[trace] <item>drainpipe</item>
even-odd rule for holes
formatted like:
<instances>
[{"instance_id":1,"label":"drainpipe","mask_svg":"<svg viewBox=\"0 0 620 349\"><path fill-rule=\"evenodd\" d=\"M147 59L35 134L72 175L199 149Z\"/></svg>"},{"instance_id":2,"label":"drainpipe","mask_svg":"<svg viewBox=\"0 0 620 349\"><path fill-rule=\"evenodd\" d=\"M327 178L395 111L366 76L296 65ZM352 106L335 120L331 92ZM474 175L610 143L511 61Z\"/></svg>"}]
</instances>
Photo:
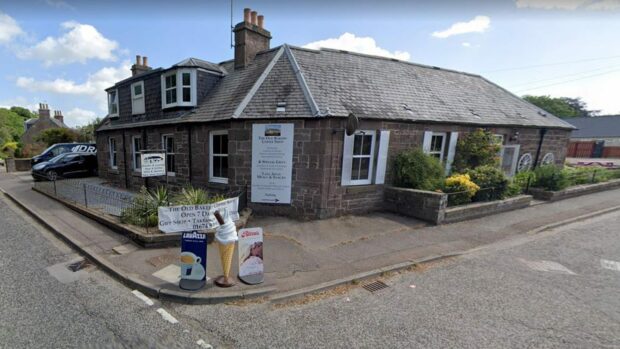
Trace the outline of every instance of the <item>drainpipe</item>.
<instances>
[{"instance_id":1,"label":"drainpipe","mask_svg":"<svg viewBox=\"0 0 620 349\"><path fill-rule=\"evenodd\" d=\"M129 182L127 160L127 155L126 150L127 152L126 143L126 138L125 131L123 128L122 134L123 154L123 159L124 165L125 171L124 169L125 175L125 181L126 189L129 189Z\"/></svg>"},{"instance_id":2,"label":"drainpipe","mask_svg":"<svg viewBox=\"0 0 620 349\"><path fill-rule=\"evenodd\" d=\"M192 155L191 157L192 151L192 146L191 131L191 127L188 123L187 129L188 139L188 155L187 153L189 170L188 173L188 179L189 185L192 185Z\"/></svg>"},{"instance_id":3,"label":"drainpipe","mask_svg":"<svg viewBox=\"0 0 620 349\"><path fill-rule=\"evenodd\" d=\"M538 163L545 135L547 133L547 129L546 128L542 128L541 130L540 128L540 137L536 153L535 160L533 166L533 168L536 168L538 165Z\"/></svg>"}]
</instances>

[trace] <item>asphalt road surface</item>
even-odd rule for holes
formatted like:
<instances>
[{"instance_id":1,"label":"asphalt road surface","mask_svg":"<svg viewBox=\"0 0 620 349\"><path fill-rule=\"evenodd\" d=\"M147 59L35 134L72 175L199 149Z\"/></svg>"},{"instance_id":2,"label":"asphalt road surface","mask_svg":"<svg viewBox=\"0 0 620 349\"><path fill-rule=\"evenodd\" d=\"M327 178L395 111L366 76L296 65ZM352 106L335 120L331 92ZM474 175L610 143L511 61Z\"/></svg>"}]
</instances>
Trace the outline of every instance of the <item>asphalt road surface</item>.
<instances>
[{"instance_id":1,"label":"asphalt road surface","mask_svg":"<svg viewBox=\"0 0 620 349\"><path fill-rule=\"evenodd\" d=\"M284 304L254 303L233 305L189 306L141 299L93 266L74 273L65 266L80 257L14 207L0 199L0 348L200 348L219 347L242 348L599 348L620 348L620 211L540 234L519 237L483 248L467 255L382 278L389 287L372 293L358 286L350 286L325 295Z\"/></svg>"}]
</instances>

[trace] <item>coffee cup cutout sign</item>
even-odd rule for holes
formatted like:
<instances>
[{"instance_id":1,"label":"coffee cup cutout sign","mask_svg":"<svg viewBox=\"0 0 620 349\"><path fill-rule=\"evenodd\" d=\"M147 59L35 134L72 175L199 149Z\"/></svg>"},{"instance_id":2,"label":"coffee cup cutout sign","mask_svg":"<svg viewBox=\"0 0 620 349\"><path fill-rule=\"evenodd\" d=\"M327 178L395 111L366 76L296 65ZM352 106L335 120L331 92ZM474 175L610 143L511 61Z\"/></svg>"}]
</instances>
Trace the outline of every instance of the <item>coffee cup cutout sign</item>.
<instances>
[{"instance_id":1,"label":"coffee cup cutout sign","mask_svg":"<svg viewBox=\"0 0 620 349\"><path fill-rule=\"evenodd\" d=\"M239 279L246 284L258 284L264 282L264 267L263 244L263 232L262 228L247 228L239 230Z\"/></svg>"},{"instance_id":2,"label":"coffee cup cutout sign","mask_svg":"<svg viewBox=\"0 0 620 349\"><path fill-rule=\"evenodd\" d=\"M195 291L204 287L206 283L207 239L207 234L196 231L184 232L182 235L180 259L181 269L180 267L181 278L179 282L179 288L186 290Z\"/></svg>"}]
</instances>

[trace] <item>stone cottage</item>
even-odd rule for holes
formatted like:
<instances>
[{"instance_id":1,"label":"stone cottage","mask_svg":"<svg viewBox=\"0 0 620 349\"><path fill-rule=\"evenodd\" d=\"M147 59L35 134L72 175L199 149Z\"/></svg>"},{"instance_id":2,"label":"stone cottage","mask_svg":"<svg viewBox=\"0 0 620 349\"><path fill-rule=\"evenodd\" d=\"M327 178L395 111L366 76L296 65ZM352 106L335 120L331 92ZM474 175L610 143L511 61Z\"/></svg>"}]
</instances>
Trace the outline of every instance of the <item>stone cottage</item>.
<instances>
[{"instance_id":1,"label":"stone cottage","mask_svg":"<svg viewBox=\"0 0 620 349\"><path fill-rule=\"evenodd\" d=\"M108 88L109 115L97 132L100 177L119 186L136 190L143 186L169 185L179 187L190 183L214 191L244 191L249 205L257 212L310 219L377 210L383 207L383 187L391 182L389 160L401 151L417 147L438 158L449 173L458 137L479 127L492 131L502 142L502 168L509 175L540 163L563 163L572 126L527 102L480 76L431 66L331 49L311 50L286 45L270 48L271 33L264 28L264 18L246 8L243 21L235 26L235 59L216 64L191 57L168 68L151 69L138 55L131 77ZM140 155L145 150L166 152L167 177L141 178Z\"/></svg>"},{"instance_id":2,"label":"stone cottage","mask_svg":"<svg viewBox=\"0 0 620 349\"><path fill-rule=\"evenodd\" d=\"M61 111L55 110L53 118L48 105L40 102L38 113L39 117L25 121L24 126L25 131L21 138L21 142L26 147L31 146L38 142L35 141L36 136L45 130L53 128L69 128L64 122L64 117Z\"/></svg>"}]
</instances>

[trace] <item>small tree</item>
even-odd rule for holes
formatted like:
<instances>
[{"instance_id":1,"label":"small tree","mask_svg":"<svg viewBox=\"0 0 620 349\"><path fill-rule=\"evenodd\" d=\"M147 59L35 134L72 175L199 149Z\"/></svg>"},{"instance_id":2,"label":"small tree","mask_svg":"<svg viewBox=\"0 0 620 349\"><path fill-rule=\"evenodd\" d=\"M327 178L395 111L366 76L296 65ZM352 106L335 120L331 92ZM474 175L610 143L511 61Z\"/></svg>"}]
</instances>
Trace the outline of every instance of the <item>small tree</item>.
<instances>
[{"instance_id":1,"label":"small tree","mask_svg":"<svg viewBox=\"0 0 620 349\"><path fill-rule=\"evenodd\" d=\"M397 155L394 161L394 182L396 186L424 190L435 190L441 187L444 177L444 171L442 166L439 161L435 158L426 154L421 149L412 149L414 150L405 151Z\"/></svg>"},{"instance_id":2,"label":"small tree","mask_svg":"<svg viewBox=\"0 0 620 349\"><path fill-rule=\"evenodd\" d=\"M491 132L480 129L478 129L467 135L458 141L453 166L453 172L462 173L469 169L474 169L480 166L497 166L499 161L498 154L501 148L500 144Z\"/></svg>"},{"instance_id":3,"label":"small tree","mask_svg":"<svg viewBox=\"0 0 620 349\"><path fill-rule=\"evenodd\" d=\"M75 132L69 129L65 128L53 128L45 130L35 137L35 142L42 142L49 146L59 143L69 143L77 141L77 136Z\"/></svg>"}]
</instances>

